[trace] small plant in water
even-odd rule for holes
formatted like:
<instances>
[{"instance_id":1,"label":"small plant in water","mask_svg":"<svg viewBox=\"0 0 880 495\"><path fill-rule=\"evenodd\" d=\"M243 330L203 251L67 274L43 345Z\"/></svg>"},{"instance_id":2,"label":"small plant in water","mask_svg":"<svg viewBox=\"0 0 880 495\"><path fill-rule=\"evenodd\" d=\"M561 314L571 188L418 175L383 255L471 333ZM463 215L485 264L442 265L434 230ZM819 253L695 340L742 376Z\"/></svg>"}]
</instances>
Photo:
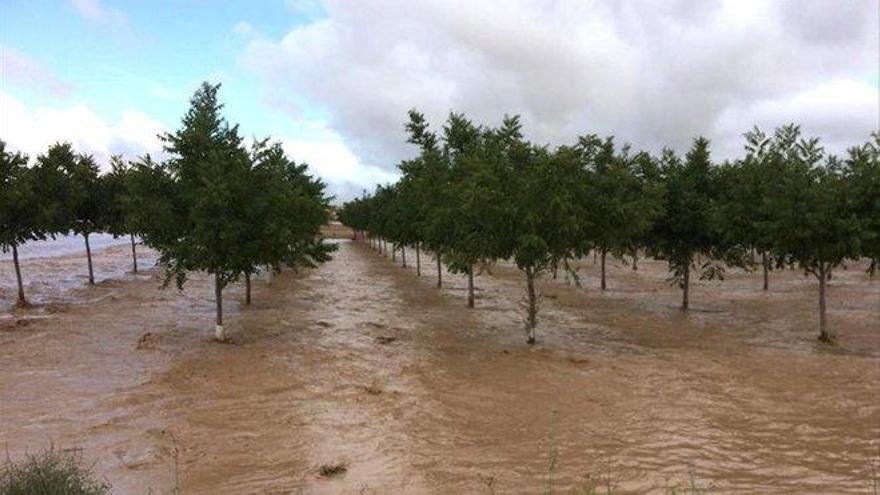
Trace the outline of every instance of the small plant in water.
<instances>
[{"instance_id":1,"label":"small plant in water","mask_svg":"<svg viewBox=\"0 0 880 495\"><path fill-rule=\"evenodd\" d=\"M9 458L8 451L5 464L0 472L0 495L102 495L110 493L110 483L96 479L90 467L83 467L81 449L61 450L51 446L38 454L28 454L22 462L14 462Z\"/></svg>"},{"instance_id":2,"label":"small plant in water","mask_svg":"<svg viewBox=\"0 0 880 495\"><path fill-rule=\"evenodd\" d=\"M319 473L321 477L328 478L337 476L343 474L347 471L347 464L339 462L341 463L330 463L322 465L319 469Z\"/></svg>"},{"instance_id":3,"label":"small plant in water","mask_svg":"<svg viewBox=\"0 0 880 495\"><path fill-rule=\"evenodd\" d=\"M556 444L557 431L558 427L558 411L554 408L551 414L551 426L549 438L547 485L546 494L551 495L554 489L553 482L553 477L558 461L558 452Z\"/></svg>"},{"instance_id":4,"label":"small plant in water","mask_svg":"<svg viewBox=\"0 0 880 495\"><path fill-rule=\"evenodd\" d=\"M712 491L716 488L710 484L708 485L704 485L699 482L693 464L688 464L688 479L683 485L677 483L673 485L669 485L668 480L663 492L667 495L700 495L712 493Z\"/></svg>"}]
</instances>

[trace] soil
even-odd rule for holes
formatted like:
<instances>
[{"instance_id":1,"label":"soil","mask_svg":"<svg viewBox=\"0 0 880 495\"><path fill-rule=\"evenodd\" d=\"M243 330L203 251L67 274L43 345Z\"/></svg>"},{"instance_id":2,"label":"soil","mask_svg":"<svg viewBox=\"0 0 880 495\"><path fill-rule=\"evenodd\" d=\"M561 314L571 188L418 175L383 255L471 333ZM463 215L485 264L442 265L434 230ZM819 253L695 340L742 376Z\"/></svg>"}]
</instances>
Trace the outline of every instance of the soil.
<instances>
[{"instance_id":1,"label":"soil","mask_svg":"<svg viewBox=\"0 0 880 495\"><path fill-rule=\"evenodd\" d=\"M665 263L639 259L639 271L609 258L609 291L598 291L598 268L589 258L580 264L580 289L560 278L542 277L537 346L525 345L523 314L524 276L505 263L477 275L476 309L466 309L466 278L444 273L444 289L437 290L430 255L424 253L422 278L360 243L341 242L333 260L316 269L254 280L253 304L245 307L243 283L224 291L225 321L233 346L212 342L214 308L211 278L194 273L184 292L161 288L161 270L152 266L156 255L142 248L140 275L128 274L128 246L112 246L94 253L99 284L86 288L80 275L86 267L81 256L27 259L22 263L33 307L0 306L0 439L13 459L46 446L79 447L120 493L255 493L489 493L541 493L609 483L626 492L643 492L692 483L723 492L865 493L876 483L880 450L880 279L869 279L861 263L837 270L829 286L829 322L840 334L834 347L817 343L817 282L797 271L773 271L768 292L761 291L761 273L730 272L725 281L694 283L690 313L679 312L680 292L667 284ZM14 276L10 262L0 260L0 298L14 302Z\"/></svg>"}]
</instances>

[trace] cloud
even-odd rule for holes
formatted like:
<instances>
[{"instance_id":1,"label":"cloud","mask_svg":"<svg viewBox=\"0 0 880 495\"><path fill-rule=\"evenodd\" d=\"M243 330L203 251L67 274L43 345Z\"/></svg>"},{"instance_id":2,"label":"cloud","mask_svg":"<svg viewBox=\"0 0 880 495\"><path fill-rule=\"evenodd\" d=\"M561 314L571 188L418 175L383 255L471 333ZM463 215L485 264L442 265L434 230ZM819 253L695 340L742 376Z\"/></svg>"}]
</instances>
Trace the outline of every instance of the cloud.
<instances>
[{"instance_id":1,"label":"cloud","mask_svg":"<svg viewBox=\"0 0 880 495\"><path fill-rule=\"evenodd\" d=\"M805 134L821 136L826 149L838 153L854 145L867 140L871 131L880 127L878 120L878 87L869 83L847 79L838 79L825 82L808 89L779 98L755 101L743 106L731 106L719 115L715 125L715 135L735 135L755 124L767 131L782 123L793 122L800 124ZM741 152L743 143L737 142L734 149L723 150L725 155L735 155Z\"/></svg>"},{"instance_id":2,"label":"cloud","mask_svg":"<svg viewBox=\"0 0 880 495\"><path fill-rule=\"evenodd\" d=\"M301 138L282 138L281 142L287 154L298 163L308 163L311 173L321 177L328 185L331 193L342 196L349 192L354 191L358 194L365 188L369 189L373 184L393 182L397 175L382 168L362 164L342 140L340 136L330 131L324 131L321 136L313 135Z\"/></svg>"},{"instance_id":3,"label":"cloud","mask_svg":"<svg viewBox=\"0 0 880 495\"><path fill-rule=\"evenodd\" d=\"M239 36L245 37L251 35L254 31L253 27L250 23L243 21L239 21L233 28L233 33Z\"/></svg>"},{"instance_id":4,"label":"cloud","mask_svg":"<svg viewBox=\"0 0 880 495\"><path fill-rule=\"evenodd\" d=\"M854 0L841 6L815 1L760 2L687 0L665 2L600 0L472 2L468 0L378 0L370 2L326 0L322 18L293 28L280 39L260 37L249 42L241 57L242 66L260 76L267 101L298 119L305 110L321 111L360 164L392 172L397 161L415 152L405 141L403 125L407 109L418 106L438 127L450 110L463 111L480 123L497 124L505 113L521 113L528 137L541 142L571 142L579 133L598 132L655 152L666 144L683 151L697 134L712 138L718 159L740 152L741 133L757 122L769 127L800 119L809 131L834 141L827 147L860 142L879 125L877 92L878 24L875 0Z\"/></svg>"},{"instance_id":5,"label":"cloud","mask_svg":"<svg viewBox=\"0 0 880 495\"><path fill-rule=\"evenodd\" d=\"M34 158L56 142L70 141L77 151L94 154L103 169L108 168L110 155L119 154L132 158L148 153L161 159L165 156L157 135L168 130L164 125L143 112L129 109L122 112L119 118L113 121L101 117L87 105L80 103L56 107L43 106L32 108L10 95L0 91L0 136L14 149L25 152ZM346 199L360 194L363 189L370 189L372 184L392 182L396 175L380 168L363 165L336 133L313 121L302 121L304 131L296 136L281 137L280 141L288 155L298 163L308 163L311 173L322 178L328 184L328 193Z\"/></svg>"},{"instance_id":6,"label":"cloud","mask_svg":"<svg viewBox=\"0 0 880 495\"><path fill-rule=\"evenodd\" d=\"M110 7L106 7L101 4L100 0L70 0L71 4L78 13L84 18L95 23L119 26L123 26L127 24L127 18L123 12L116 8Z\"/></svg>"},{"instance_id":7,"label":"cloud","mask_svg":"<svg viewBox=\"0 0 880 495\"><path fill-rule=\"evenodd\" d=\"M131 158L146 152L161 153L161 144L155 136L164 130L164 126L144 113L134 110L125 110L116 122L104 120L85 104L79 104L57 107L44 107L28 108L25 104L8 94L0 91L0 135L13 148L27 153L33 158L42 153L53 143L68 141L72 143L77 151L94 154L103 168L107 168L110 155L122 153Z\"/></svg>"},{"instance_id":8,"label":"cloud","mask_svg":"<svg viewBox=\"0 0 880 495\"><path fill-rule=\"evenodd\" d=\"M5 84L29 90L35 90L49 94L56 98L63 99L69 97L72 90L72 86L48 71L34 60L8 46L0 45L0 80Z\"/></svg>"}]
</instances>

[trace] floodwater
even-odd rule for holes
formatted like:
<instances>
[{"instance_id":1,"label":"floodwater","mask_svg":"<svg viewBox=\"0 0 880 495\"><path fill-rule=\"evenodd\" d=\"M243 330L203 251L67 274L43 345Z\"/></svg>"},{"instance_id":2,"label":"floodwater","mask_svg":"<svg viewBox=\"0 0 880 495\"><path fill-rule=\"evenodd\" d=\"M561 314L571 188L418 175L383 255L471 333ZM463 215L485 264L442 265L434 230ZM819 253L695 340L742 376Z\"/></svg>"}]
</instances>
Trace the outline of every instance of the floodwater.
<instances>
[{"instance_id":1,"label":"floodwater","mask_svg":"<svg viewBox=\"0 0 880 495\"><path fill-rule=\"evenodd\" d=\"M665 283L665 264L642 259L636 273L619 261L611 262L608 291L600 293L592 259L581 262L582 289L548 277L540 285L543 294L536 347L525 345L520 305L525 283L513 266L501 265L477 276L477 309L467 310L464 277L444 273L444 289L437 290L433 262L423 254L422 278L414 273L415 252L408 252L406 270L361 243L340 242L334 259L319 268L255 281L253 305L245 307L240 285L225 290L226 321L232 343L211 342L214 308L209 277L195 273L185 291L160 290L161 275L155 267L138 276L124 273L130 264L128 246L112 246L95 253L100 283L45 290L35 282L82 272L81 256L27 259L22 267L40 306L6 311L0 323L0 438L14 458L50 444L79 448L120 493L322 493L564 493L593 484L635 494L693 485L719 492L871 493L880 465L880 280L869 280L860 264L836 272L829 290L829 323L839 330L841 343L833 349L816 343L816 281L796 271L772 272L770 292L761 292L761 274L731 273L725 282L698 282L692 294L692 313L678 312L680 293ZM3 260L0 297L14 298L12 267ZM322 465L344 464L345 473L324 477L319 470ZM142 248L145 267L156 256Z\"/></svg>"}]
</instances>

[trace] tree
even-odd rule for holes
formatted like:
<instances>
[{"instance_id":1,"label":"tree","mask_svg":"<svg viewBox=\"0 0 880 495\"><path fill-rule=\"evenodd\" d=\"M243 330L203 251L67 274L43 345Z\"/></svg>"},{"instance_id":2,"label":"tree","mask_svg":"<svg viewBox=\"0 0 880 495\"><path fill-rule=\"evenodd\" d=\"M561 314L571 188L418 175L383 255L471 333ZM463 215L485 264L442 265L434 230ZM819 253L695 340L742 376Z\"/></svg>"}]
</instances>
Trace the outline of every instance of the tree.
<instances>
[{"instance_id":1,"label":"tree","mask_svg":"<svg viewBox=\"0 0 880 495\"><path fill-rule=\"evenodd\" d=\"M719 258L718 243L715 235L716 229L712 221L711 207L716 195L710 156L708 139L696 138L683 163L671 150L664 150L661 161L665 187L662 212L655 223L653 230L651 251L657 258L666 260L672 273L669 280L683 289L681 309L686 312L689 308L689 294L692 268L700 268L700 280L723 277L723 269L713 258ZM698 256L705 259L699 267L694 264Z\"/></svg>"},{"instance_id":2,"label":"tree","mask_svg":"<svg viewBox=\"0 0 880 495\"><path fill-rule=\"evenodd\" d=\"M99 167L91 155L77 154L75 160L65 162L65 177L67 182L68 200L67 206L69 218L69 229L75 234L82 235L85 243L89 271L88 278L89 284L94 284L94 274L89 239L90 234L100 231L103 226L103 220L108 204L105 188L99 176Z\"/></svg>"},{"instance_id":3,"label":"tree","mask_svg":"<svg viewBox=\"0 0 880 495\"><path fill-rule=\"evenodd\" d=\"M102 220L103 230L117 237L128 234L130 238L133 274L138 272L138 267L135 235L133 223L136 213L131 210L134 202L131 196L137 193L131 185L133 165L124 161L121 156L112 156L111 161L111 171L100 178L106 197L106 207L103 212Z\"/></svg>"},{"instance_id":4,"label":"tree","mask_svg":"<svg viewBox=\"0 0 880 495\"><path fill-rule=\"evenodd\" d=\"M180 290L184 287L188 271L203 270L213 275L216 306L215 336L218 341L226 340L223 324L222 290L241 276L247 263L249 229L246 199L250 190L250 158L244 148L236 126L230 126L221 114L222 106L217 96L220 85L203 83L191 99L190 108L182 120L181 126L176 132L164 134L165 151L172 155L167 167L177 183L181 212L175 219L174 234L154 237L161 261L166 265L166 285L173 279Z\"/></svg>"},{"instance_id":5,"label":"tree","mask_svg":"<svg viewBox=\"0 0 880 495\"><path fill-rule=\"evenodd\" d=\"M497 157L501 149L498 142L488 142L491 132L475 125L463 115L453 113L448 117L443 136L444 154L450 162L449 172L451 189L450 208L440 213L449 216L445 221L450 222L451 229L448 247L444 251L444 263L451 273L466 273L468 285L468 307L473 308L475 299L474 274L475 267L488 265L503 255L505 238L510 233L504 231L505 206L506 200L499 167L504 167Z\"/></svg>"},{"instance_id":6,"label":"tree","mask_svg":"<svg viewBox=\"0 0 880 495\"><path fill-rule=\"evenodd\" d=\"M819 341L831 344L837 340L836 332L826 324L826 301L827 283L834 268L846 259L857 255L860 251L860 221L854 203L850 197L840 161L835 157L828 157L824 166L820 165L825 155L818 139L798 139L794 152L788 156L785 166L785 173L777 179L779 194L774 196L772 204L775 213L772 223L775 234L776 255L790 263L797 263L805 272L815 275L819 284Z\"/></svg>"},{"instance_id":7,"label":"tree","mask_svg":"<svg viewBox=\"0 0 880 495\"><path fill-rule=\"evenodd\" d=\"M853 202L853 207L861 221L860 254L870 259L868 271L871 276L875 275L880 258L880 133L875 132L867 143L849 149L843 172L848 190L848 196Z\"/></svg>"},{"instance_id":8,"label":"tree","mask_svg":"<svg viewBox=\"0 0 880 495\"><path fill-rule=\"evenodd\" d=\"M306 164L298 165L286 156L280 143L269 144L268 139L256 143L251 153L252 165L250 190L245 200L248 230L241 270L244 274L246 282L246 305L251 303L251 276L264 267L275 273L279 273L283 265L291 268L310 267L329 259L329 254L335 246L324 243L320 236L320 226L329 220L329 203L323 192L324 184L308 175Z\"/></svg>"},{"instance_id":9,"label":"tree","mask_svg":"<svg viewBox=\"0 0 880 495\"><path fill-rule=\"evenodd\" d=\"M18 246L30 240L44 239L46 234L41 223L41 209L39 199L35 190L35 173L27 167L28 159L26 155L6 149L6 143L0 139L0 191L0 248L3 252L12 251L18 291L17 306L27 306L18 254Z\"/></svg>"},{"instance_id":10,"label":"tree","mask_svg":"<svg viewBox=\"0 0 880 495\"><path fill-rule=\"evenodd\" d=\"M518 132L508 154L510 165L508 179L512 227L510 253L516 265L525 274L526 282L524 305L526 309L525 327L527 344L536 343L536 330L540 296L536 287L536 280L553 267L556 261L571 258L581 243L581 232L579 220L585 214L578 199L582 197L584 188L583 171L578 160L574 159L570 148L560 148L555 153L520 142Z\"/></svg>"},{"instance_id":11,"label":"tree","mask_svg":"<svg viewBox=\"0 0 880 495\"><path fill-rule=\"evenodd\" d=\"M739 257L729 257L729 262L750 271L755 267L754 253L760 254L760 263L763 274L763 290L769 290L769 273L780 260L774 259L772 219L773 215L773 197L778 193L776 180L783 172L785 157L791 151L791 127L777 129L774 136L770 137L756 127L744 134L746 155L743 159L724 164L718 171L717 182L718 199L714 209L715 218L720 242L739 253Z\"/></svg>"},{"instance_id":12,"label":"tree","mask_svg":"<svg viewBox=\"0 0 880 495\"><path fill-rule=\"evenodd\" d=\"M420 152L418 159L405 162L401 169L405 176L412 182L414 206L418 210L415 214L420 241L434 253L437 272L437 288L442 287L442 255L451 245L454 232L454 218L451 213L454 203L453 191L450 181L450 164L447 155L440 148L436 134L431 132L423 115L415 110L410 110L408 114L409 118L406 128L409 135L407 142L419 146Z\"/></svg>"},{"instance_id":13,"label":"tree","mask_svg":"<svg viewBox=\"0 0 880 495\"><path fill-rule=\"evenodd\" d=\"M175 180L167 164L153 161L149 154L129 163L130 169L127 173L127 191L123 198L125 203L126 221L131 232L139 236L144 244L161 252L164 246L172 245L179 239L181 226L186 219L186 205L181 195L179 185Z\"/></svg>"},{"instance_id":14,"label":"tree","mask_svg":"<svg viewBox=\"0 0 880 495\"><path fill-rule=\"evenodd\" d=\"M588 175L585 180L588 188L583 197L587 204L585 208L589 218L585 218L586 236L598 251L601 261L600 289L606 291L606 257L609 252L618 256L635 251L659 212L659 189L643 182L637 174L650 158L647 154L641 153L630 157L628 145L624 146L620 153L616 153L612 136L603 140L594 135L580 137L577 147L581 154Z\"/></svg>"}]
</instances>

